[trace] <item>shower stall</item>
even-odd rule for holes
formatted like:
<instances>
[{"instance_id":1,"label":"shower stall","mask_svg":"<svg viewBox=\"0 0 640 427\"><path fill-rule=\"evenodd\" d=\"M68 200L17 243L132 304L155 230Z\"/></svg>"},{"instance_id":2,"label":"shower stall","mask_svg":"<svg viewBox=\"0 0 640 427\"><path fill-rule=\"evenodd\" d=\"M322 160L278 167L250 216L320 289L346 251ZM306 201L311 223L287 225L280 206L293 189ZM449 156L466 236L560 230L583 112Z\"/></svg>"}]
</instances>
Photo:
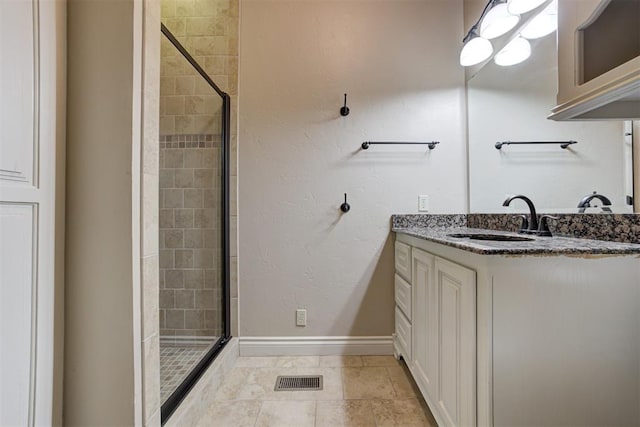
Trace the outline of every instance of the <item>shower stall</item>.
<instances>
[{"instance_id":1,"label":"shower stall","mask_svg":"<svg viewBox=\"0 0 640 427\"><path fill-rule=\"evenodd\" d=\"M162 24L160 110L159 203L160 289L159 319L160 325L160 377L163 424L230 338L229 311L229 282L229 174L230 96L220 89L199 63L166 27Z\"/></svg>"}]
</instances>

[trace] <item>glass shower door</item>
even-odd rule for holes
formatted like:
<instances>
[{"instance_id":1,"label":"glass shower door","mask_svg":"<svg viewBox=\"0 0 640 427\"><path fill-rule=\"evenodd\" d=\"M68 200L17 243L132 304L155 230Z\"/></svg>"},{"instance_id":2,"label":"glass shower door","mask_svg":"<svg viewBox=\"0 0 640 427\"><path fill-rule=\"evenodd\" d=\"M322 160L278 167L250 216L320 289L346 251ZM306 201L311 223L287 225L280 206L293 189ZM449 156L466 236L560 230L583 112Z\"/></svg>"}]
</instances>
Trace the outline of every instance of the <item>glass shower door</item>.
<instances>
[{"instance_id":1,"label":"glass shower door","mask_svg":"<svg viewBox=\"0 0 640 427\"><path fill-rule=\"evenodd\" d=\"M160 105L160 209L159 213L160 265L160 351L162 416L164 420L168 417L229 338L228 319L228 190L229 96L222 92L170 32L163 26Z\"/></svg>"}]
</instances>

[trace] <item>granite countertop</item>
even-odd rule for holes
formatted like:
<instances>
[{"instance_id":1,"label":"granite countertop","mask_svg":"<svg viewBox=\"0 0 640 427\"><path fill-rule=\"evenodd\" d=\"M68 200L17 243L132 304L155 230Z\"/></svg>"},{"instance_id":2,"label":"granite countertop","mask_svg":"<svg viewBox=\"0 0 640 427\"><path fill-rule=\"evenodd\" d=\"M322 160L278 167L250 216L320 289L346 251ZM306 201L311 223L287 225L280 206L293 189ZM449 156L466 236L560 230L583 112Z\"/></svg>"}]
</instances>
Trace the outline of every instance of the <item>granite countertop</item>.
<instances>
[{"instance_id":1,"label":"granite countertop","mask_svg":"<svg viewBox=\"0 0 640 427\"><path fill-rule=\"evenodd\" d=\"M640 254L640 244L615 242L580 238L558 237L544 237L527 235L501 231L452 226L453 227L441 226L432 227L418 226L399 227L394 226L391 231L427 240L475 253L487 255L520 255L524 254L545 255L597 255ZM447 235L454 233L474 233L485 234L516 235L532 238L535 240L518 242L498 241L472 240L468 238L455 238Z\"/></svg>"}]
</instances>

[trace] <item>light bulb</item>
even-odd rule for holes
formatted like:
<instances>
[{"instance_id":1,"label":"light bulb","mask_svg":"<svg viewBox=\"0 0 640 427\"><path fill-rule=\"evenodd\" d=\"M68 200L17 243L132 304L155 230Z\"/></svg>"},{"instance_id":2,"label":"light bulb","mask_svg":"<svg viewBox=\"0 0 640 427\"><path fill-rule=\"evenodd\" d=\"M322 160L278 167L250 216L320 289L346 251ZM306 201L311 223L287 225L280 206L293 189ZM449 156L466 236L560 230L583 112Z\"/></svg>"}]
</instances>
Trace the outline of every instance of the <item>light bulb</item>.
<instances>
[{"instance_id":1,"label":"light bulb","mask_svg":"<svg viewBox=\"0 0 640 427\"><path fill-rule=\"evenodd\" d=\"M489 58L493 52L493 47L490 41L484 38L476 36L465 44L460 54L460 64L463 66L470 66L475 65Z\"/></svg>"},{"instance_id":2,"label":"light bulb","mask_svg":"<svg viewBox=\"0 0 640 427\"><path fill-rule=\"evenodd\" d=\"M522 14L531 11L542 4L547 0L508 0L508 11L513 14Z\"/></svg>"},{"instance_id":3,"label":"light bulb","mask_svg":"<svg viewBox=\"0 0 640 427\"><path fill-rule=\"evenodd\" d=\"M511 66L522 62L531 56L531 48L530 44L525 38L517 37L510 42L499 52L495 55L494 60L497 65L504 66Z\"/></svg>"},{"instance_id":4,"label":"light bulb","mask_svg":"<svg viewBox=\"0 0 640 427\"><path fill-rule=\"evenodd\" d=\"M492 39L500 36L506 33L515 27L519 21L519 16L511 14L507 9L507 3L501 3L492 7L481 22L480 29L480 36L488 39Z\"/></svg>"},{"instance_id":5,"label":"light bulb","mask_svg":"<svg viewBox=\"0 0 640 427\"><path fill-rule=\"evenodd\" d=\"M521 31L521 36L528 39L534 39L543 37L556 31L558 25L557 22L557 2L555 1L548 6L538 15L531 20L529 24Z\"/></svg>"}]
</instances>

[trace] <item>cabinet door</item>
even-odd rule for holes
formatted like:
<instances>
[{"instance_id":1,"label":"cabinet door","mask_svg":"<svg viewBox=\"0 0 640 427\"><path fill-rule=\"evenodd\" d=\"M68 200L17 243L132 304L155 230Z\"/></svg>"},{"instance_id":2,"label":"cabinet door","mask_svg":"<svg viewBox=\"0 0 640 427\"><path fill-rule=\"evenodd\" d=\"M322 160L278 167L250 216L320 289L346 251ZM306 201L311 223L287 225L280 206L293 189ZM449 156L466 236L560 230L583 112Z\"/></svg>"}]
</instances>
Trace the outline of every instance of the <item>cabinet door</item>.
<instances>
[{"instance_id":1,"label":"cabinet door","mask_svg":"<svg viewBox=\"0 0 640 427\"><path fill-rule=\"evenodd\" d=\"M439 349L437 374L438 380L438 411L447 426L472 426L476 424L476 309L476 287L475 272L459 265L436 257L435 267L438 320L437 324Z\"/></svg>"},{"instance_id":2,"label":"cabinet door","mask_svg":"<svg viewBox=\"0 0 640 427\"><path fill-rule=\"evenodd\" d=\"M413 365L414 379L429 396L431 401L435 403L437 396L437 359L438 355L437 346L437 324L438 320L437 309L437 289L435 285L434 266L435 260L434 256L418 249L412 248L412 263L413 269L412 273L413 305L413 342L414 346L413 359Z\"/></svg>"}]
</instances>

